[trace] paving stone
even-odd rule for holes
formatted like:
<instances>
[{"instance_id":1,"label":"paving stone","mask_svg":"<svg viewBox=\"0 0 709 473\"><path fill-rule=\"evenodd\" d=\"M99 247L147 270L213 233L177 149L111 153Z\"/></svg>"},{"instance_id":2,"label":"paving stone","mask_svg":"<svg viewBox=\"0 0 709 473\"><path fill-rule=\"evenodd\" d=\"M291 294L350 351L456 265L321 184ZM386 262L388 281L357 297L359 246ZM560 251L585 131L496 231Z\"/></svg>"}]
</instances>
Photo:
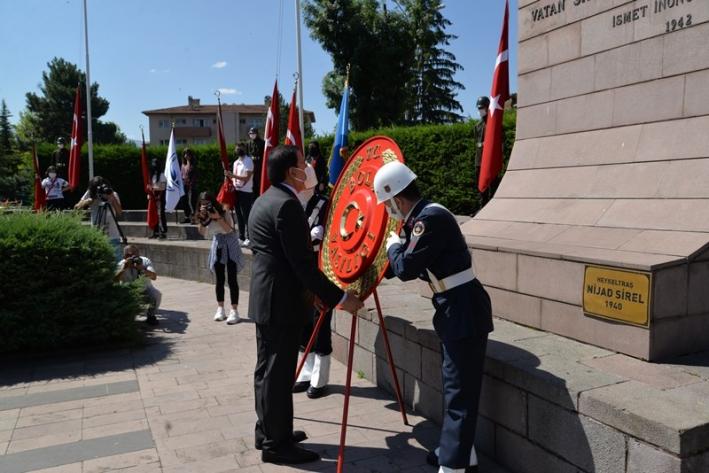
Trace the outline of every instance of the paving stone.
<instances>
[{"instance_id":1,"label":"paving stone","mask_svg":"<svg viewBox=\"0 0 709 473\"><path fill-rule=\"evenodd\" d=\"M110 456L89 460L83 461L83 473L101 473L110 471L121 470L141 465L159 462L158 451L154 448L139 451Z\"/></svg>"},{"instance_id":2,"label":"paving stone","mask_svg":"<svg viewBox=\"0 0 709 473\"><path fill-rule=\"evenodd\" d=\"M609 356L600 357L582 361L583 364L602 371L615 374L622 378L629 379L653 386L660 389L669 389L689 384L693 384L702 381L698 377L672 367L665 366L661 364L649 363L625 355L618 354Z\"/></svg>"},{"instance_id":3,"label":"paving stone","mask_svg":"<svg viewBox=\"0 0 709 473\"><path fill-rule=\"evenodd\" d=\"M627 382L593 389L580 394L579 412L631 435L645 442L662 448L670 452L684 456L707 449L709 445L709 407L706 400L692 395L691 385L670 390L662 391L634 381Z\"/></svg>"},{"instance_id":4,"label":"paving stone","mask_svg":"<svg viewBox=\"0 0 709 473\"><path fill-rule=\"evenodd\" d=\"M538 473L542 471L546 473L577 473L578 469L574 466L525 439L525 438L503 428L500 427L496 429L496 455L502 465L517 473Z\"/></svg>"},{"instance_id":5,"label":"paving stone","mask_svg":"<svg viewBox=\"0 0 709 473\"><path fill-rule=\"evenodd\" d=\"M624 473L625 469L626 443L623 434L592 419L567 410L531 395L529 401L529 438L546 449L562 457L571 463L580 467L586 471L601 471L611 473Z\"/></svg>"},{"instance_id":6,"label":"paving stone","mask_svg":"<svg viewBox=\"0 0 709 473\"><path fill-rule=\"evenodd\" d=\"M12 409L20 407L26 407L74 400L91 398L115 394L138 391L138 385L136 381L123 381L121 382L92 386L64 389L46 392L42 392L14 397L4 398L0 398L0 410Z\"/></svg>"},{"instance_id":7,"label":"paving stone","mask_svg":"<svg viewBox=\"0 0 709 473\"><path fill-rule=\"evenodd\" d=\"M679 457L667 453L649 445L630 438L628 444L627 473L656 473L677 472L682 471L681 461Z\"/></svg>"}]
</instances>

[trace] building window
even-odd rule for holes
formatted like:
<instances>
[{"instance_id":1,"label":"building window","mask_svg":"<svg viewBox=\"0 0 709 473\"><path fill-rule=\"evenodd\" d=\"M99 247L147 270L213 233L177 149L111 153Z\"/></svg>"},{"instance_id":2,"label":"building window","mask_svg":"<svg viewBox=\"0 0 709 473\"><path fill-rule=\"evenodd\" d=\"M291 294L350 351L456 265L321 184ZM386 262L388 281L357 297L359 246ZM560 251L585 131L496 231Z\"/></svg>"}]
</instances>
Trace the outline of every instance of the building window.
<instances>
[{"instance_id":1,"label":"building window","mask_svg":"<svg viewBox=\"0 0 709 473\"><path fill-rule=\"evenodd\" d=\"M187 145L187 140L185 139L175 139L176 145Z\"/></svg>"},{"instance_id":2,"label":"building window","mask_svg":"<svg viewBox=\"0 0 709 473\"><path fill-rule=\"evenodd\" d=\"M199 128L208 127L209 125L209 120L207 119L193 119L193 126L196 127L201 127Z\"/></svg>"},{"instance_id":3,"label":"building window","mask_svg":"<svg viewBox=\"0 0 709 473\"><path fill-rule=\"evenodd\" d=\"M160 145L163 146L168 145L169 140L165 139L161 139L160 141Z\"/></svg>"},{"instance_id":4,"label":"building window","mask_svg":"<svg viewBox=\"0 0 709 473\"><path fill-rule=\"evenodd\" d=\"M242 118L241 120L240 118L240 124L245 124L246 122L246 120Z\"/></svg>"},{"instance_id":5,"label":"building window","mask_svg":"<svg viewBox=\"0 0 709 473\"><path fill-rule=\"evenodd\" d=\"M203 138L196 138L194 139L193 140L193 144L197 145L201 145L209 143L208 142L208 140Z\"/></svg>"}]
</instances>

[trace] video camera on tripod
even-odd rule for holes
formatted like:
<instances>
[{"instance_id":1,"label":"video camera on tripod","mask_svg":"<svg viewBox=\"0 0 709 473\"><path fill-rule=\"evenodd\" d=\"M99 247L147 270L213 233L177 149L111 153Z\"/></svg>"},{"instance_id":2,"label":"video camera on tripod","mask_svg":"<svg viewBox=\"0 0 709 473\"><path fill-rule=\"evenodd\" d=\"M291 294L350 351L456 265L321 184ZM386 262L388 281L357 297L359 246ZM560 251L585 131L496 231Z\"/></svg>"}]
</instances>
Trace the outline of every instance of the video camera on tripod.
<instances>
[{"instance_id":1,"label":"video camera on tripod","mask_svg":"<svg viewBox=\"0 0 709 473\"><path fill-rule=\"evenodd\" d=\"M107 202L109 196L113 194L113 189L108 184L104 183L102 183L96 187L96 192L101 201L106 202Z\"/></svg>"}]
</instances>

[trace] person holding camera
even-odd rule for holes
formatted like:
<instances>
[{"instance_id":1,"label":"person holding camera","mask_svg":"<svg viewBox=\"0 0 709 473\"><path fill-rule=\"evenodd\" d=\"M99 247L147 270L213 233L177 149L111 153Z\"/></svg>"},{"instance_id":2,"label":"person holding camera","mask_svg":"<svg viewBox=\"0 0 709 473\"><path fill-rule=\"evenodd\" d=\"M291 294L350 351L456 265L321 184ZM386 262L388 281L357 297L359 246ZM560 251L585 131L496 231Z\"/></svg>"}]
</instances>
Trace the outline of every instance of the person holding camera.
<instances>
[{"instance_id":1,"label":"person holding camera","mask_svg":"<svg viewBox=\"0 0 709 473\"><path fill-rule=\"evenodd\" d=\"M239 244L239 240L234 228L233 220L229 212L225 211L212 194L203 191L199 197L199 208L197 216L199 224L199 231L206 238L213 237L209 255L209 267L216 277L216 285L215 290L218 307L214 317L214 321L226 321L229 326L240 322L238 310L239 289L237 279L237 273L244 267L244 258ZM231 307L228 317L224 314L224 295L225 271L227 274L227 281L229 286Z\"/></svg>"},{"instance_id":2,"label":"person holding camera","mask_svg":"<svg viewBox=\"0 0 709 473\"><path fill-rule=\"evenodd\" d=\"M65 207L64 191L68 189L69 185L67 181L57 175L57 171L55 166L49 166L46 171L47 177L41 182L41 186L44 190L46 194L46 210L63 210Z\"/></svg>"},{"instance_id":3,"label":"person holding camera","mask_svg":"<svg viewBox=\"0 0 709 473\"><path fill-rule=\"evenodd\" d=\"M107 235L116 255L116 261L120 261L122 253L120 245L121 239L125 239L116 218L122 214L122 207L118 193L113 190L108 180L100 176L95 176L90 182L87 190L80 200L75 206L75 209L82 209L89 208L91 225L98 228Z\"/></svg>"},{"instance_id":4,"label":"person holding camera","mask_svg":"<svg viewBox=\"0 0 709 473\"><path fill-rule=\"evenodd\" d=\"M158 325L156 314L161 302L162 293L150 283L158 278L153 266L151 260L146 257L141 256L137 247L133 245L127 245L123 251L124 258L117 265L118 270L114 277L114 281L124 283L130 283L142 276L145 278L144 295L148 301L149 307L147 313L146 323L150 325Z\"/></svg>"}]
</instances>

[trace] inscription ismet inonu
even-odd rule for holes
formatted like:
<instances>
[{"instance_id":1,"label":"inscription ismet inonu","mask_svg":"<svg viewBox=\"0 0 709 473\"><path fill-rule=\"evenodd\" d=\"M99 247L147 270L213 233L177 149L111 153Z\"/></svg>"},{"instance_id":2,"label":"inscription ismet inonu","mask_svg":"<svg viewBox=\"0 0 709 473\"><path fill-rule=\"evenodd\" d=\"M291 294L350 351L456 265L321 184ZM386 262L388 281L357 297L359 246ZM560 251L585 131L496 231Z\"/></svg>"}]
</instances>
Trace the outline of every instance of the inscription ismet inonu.
<instances>
[{"instance_id":1,"label":"inscription ismet inonu","mask_svg":"<svg viewBox=\"0 0 709 473\"><path fill-rule=\"evenodd\" d=\"M531 13L533 23L550 17L556 15L565 11L568 4L575 7L592 2L594 0L557 0L542 6L532 8Z\"/></svg>"}]
</instances>

